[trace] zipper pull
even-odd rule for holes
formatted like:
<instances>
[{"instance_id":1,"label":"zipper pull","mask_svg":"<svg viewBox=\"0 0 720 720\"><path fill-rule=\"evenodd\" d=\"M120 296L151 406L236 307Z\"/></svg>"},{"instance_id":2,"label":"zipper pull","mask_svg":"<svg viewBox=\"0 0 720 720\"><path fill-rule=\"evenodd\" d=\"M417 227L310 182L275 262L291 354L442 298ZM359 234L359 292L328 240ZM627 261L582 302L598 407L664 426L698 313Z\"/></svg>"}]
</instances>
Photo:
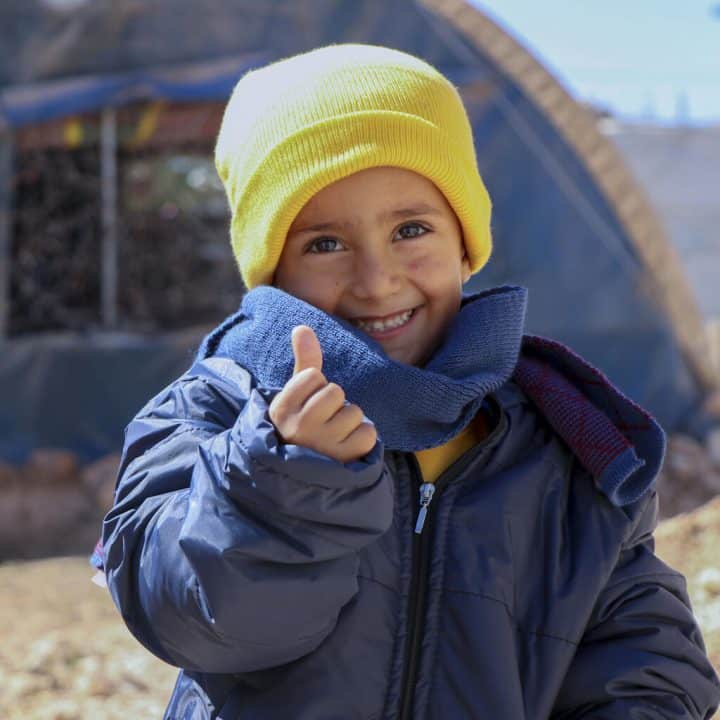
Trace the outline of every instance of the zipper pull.
<instances>
[{"instance_id":1,"label":"zipper pull","mask_svg":"<svg viewBox=\"0 0 720 720\"><path fill-rule=\"evenodd\" d=\"M421 535L427 514L428 508L435 492L435 487L433 483L429 483L425 482L420 487L420 508L417 519L414 532Z\"/></svg>"}]
</instances>

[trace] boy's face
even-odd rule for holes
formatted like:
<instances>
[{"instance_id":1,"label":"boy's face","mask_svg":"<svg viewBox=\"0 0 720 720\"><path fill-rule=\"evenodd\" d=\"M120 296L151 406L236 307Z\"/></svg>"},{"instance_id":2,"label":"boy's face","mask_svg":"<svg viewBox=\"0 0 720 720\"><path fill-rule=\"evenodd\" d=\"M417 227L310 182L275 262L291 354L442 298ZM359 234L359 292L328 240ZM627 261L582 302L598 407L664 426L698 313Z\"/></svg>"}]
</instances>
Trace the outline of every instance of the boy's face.
<instances>
[{"instance_id":1,"label":"boy's face","mask_svg":"<svg viewBox=\"0 0 720 720\"><path fill-rule=\"evenodd\" d=\"M469 263L465 255L460 224L444 196L430 180L412 171L391 167L378 167L359 172L338 181L320 191L305 205L292 224L274 277L275 286L329 313L347 320L374 338L391 358L397 361L418 366L425 363L439 344L460 306L462 286L470 275Z\"/></svg>"}]
</instances>

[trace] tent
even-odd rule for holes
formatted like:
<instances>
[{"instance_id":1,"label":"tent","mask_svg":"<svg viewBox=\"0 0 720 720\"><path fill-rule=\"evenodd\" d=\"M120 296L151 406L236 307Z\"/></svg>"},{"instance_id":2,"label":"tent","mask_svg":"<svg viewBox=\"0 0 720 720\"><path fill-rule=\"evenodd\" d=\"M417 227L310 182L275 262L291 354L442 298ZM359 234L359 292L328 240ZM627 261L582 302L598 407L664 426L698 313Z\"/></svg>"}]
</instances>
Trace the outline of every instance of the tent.
<instances>
[{"instance_id":1,"label":"tent","mask_svg":"<svg viewBox=\"0 0 720 720\"><path fill-rule=\"evenodd\" d=\"M18 461L35 445L70 446L89 460L120 446L123 426L147 398L187 367L200 338L196 334L135 336L113 333L116 279L115 180L117 149L130 144L169 147L193 140L209 154L224 102L241 72L264 62L330 42L365 42L392 46L426 58L459 87L473 123L479 164L493 200L494 255L487 267L469 282L469 290L505 283L526 285L530 292L528 331L554 337L570 345L603 370L624 392L648 408L669 431L703 435L711 421L702 408L708 394L718 388L718 379L709 362L703 325L677 256L639 186L627 170L613 144L598 131L595 114L577 103L529 51L473 4L460 0L277 0L267 2L208 0L100 0L72 5L71 9L40 12L37 0L0 16L0 46L8 54L1 66L13 69L0 87L0 336L5 327L10 299L9 276L13 199L10 179L15 158L20 149L95 144L102 157L103 316L109 331L75 339L5 337L0 355L0 384L5 402L0 412L0 457Z\"/></svg>"}]
</instances>

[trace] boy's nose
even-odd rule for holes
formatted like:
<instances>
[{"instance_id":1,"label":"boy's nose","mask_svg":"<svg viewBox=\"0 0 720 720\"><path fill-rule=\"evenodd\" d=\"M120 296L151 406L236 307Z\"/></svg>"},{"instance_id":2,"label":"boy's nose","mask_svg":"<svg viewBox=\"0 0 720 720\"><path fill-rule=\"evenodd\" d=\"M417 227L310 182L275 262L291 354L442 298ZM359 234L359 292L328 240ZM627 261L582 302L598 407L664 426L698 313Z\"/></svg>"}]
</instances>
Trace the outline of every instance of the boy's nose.
<instances>
[{"instance_id":1,"label":"boy's nose","mask_svg":"<svg viewBox=\"0 0 720 720\"><path fill-rule=\"evenodd\" d=\"M356 260L353 286L355 295L364 300L373 300L382 298L392 294L397 291L401 283L401 270L393 260L392 253L364 253Z\"/></svg>"}]
</instances>

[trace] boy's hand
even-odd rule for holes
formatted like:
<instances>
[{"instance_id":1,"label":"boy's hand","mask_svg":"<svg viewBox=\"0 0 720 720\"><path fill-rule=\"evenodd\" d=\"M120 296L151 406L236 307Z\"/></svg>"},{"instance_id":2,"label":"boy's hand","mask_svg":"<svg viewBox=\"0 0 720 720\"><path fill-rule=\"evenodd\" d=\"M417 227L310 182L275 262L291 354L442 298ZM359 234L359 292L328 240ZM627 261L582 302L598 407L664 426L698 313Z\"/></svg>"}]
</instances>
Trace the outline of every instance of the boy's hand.
<instances>
[{"instance_id":1,"label":"boy's hand","mask_svg":"<svg viewBox=\"0 0 720 720\"><path fill-rule=\"evenodd\" d=\"M362 458L374 447L378 434L373 424L364 418L364 414L358 406L345 403L345 393L339 385L327 381L322 372L322 350L314 331L307 326L301 325L293 328L292 341L295 364L293 376L271 402L269 409L269 415L283 441L309 448L344 463Z\"/></svg>"}]
</instances>

